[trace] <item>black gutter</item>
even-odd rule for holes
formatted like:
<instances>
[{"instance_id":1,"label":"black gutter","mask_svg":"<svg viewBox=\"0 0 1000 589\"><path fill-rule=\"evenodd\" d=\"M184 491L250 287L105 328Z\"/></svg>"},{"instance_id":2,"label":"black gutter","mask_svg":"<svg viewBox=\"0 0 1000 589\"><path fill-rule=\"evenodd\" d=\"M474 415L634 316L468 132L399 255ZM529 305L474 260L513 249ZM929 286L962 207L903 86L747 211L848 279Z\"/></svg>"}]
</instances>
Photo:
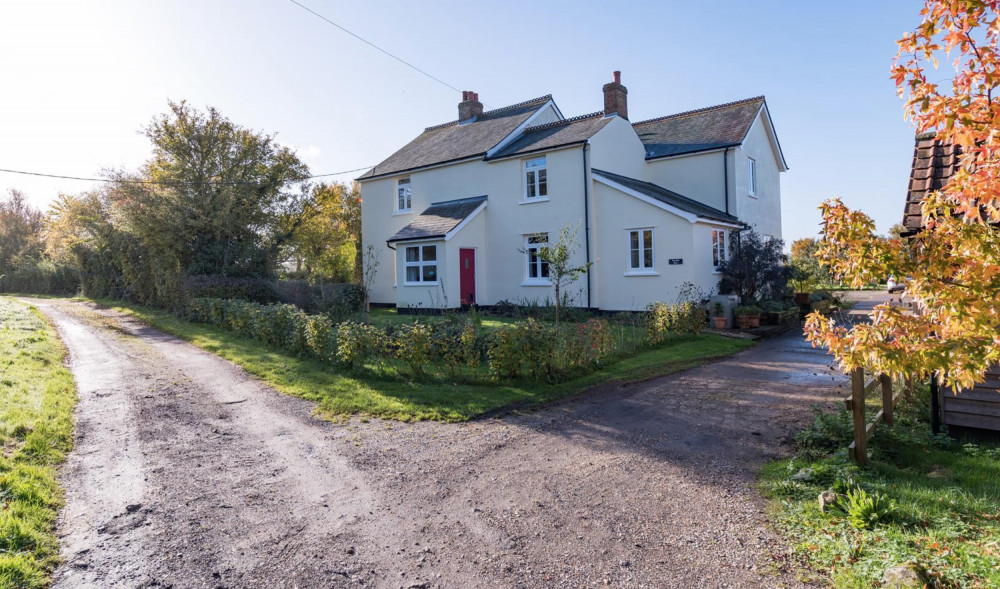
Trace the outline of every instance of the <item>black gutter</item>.
<instances>
[{"instance_id":1,"label":"black gutter","mask_svg":"<svg viewBox=\"0 0 1000 589\"><path fill-rule=\"evenodd\" d=\"M587 140L582 140L574 141L547 147L543 147L525 151L519 151L511 154L487 157L483 157L485 162L499 161L510 158L521 157L531 154L546 151L550 151L574 146L574 145L586 143L589 139Z\"/></svg>"},{"instance_id":2,"label":"black gutter","mask_svg":"<svg viewBox=\"0 0 1000 589\"><path fill-rule=\"evenodd\" d=\"M589 190L587 174L587 148L589 144L589 140L583 144L582 154L583 170L584 192L584 204L585 216L584 220L585 236L585 246L587 270L587 308L590 309L592 305L591 296L591 273L590 269L591 265L590 242L589 235L590 231L589 222Z\"/></svg>"},{"instance_id":3,"label":"black gutter","mask_svg":"<svg viewBox=\"0 0 1000 589\"><path fill-rule=\"evenodd\" d=\"M726 145L719 145L695 150L655 156L649 156L645 157L645 161L652 161L660 159L676 157L714 151L735 147L741 145L740 143L733 143Z\"/></svg>"},{"instance_id":4,"label":"black gutter","mask_svg":"<svg viewBox=\"0 0 1000 589\"><path fill-rule=\"evenodd\" d=\"M725 212L728 216L730 214L729 207L728 172L728 164L727 157L728 151L731 147L726 147L724 151L723 157L724 171L724 182L725 204Z\"/></svg>"}]
</instances>

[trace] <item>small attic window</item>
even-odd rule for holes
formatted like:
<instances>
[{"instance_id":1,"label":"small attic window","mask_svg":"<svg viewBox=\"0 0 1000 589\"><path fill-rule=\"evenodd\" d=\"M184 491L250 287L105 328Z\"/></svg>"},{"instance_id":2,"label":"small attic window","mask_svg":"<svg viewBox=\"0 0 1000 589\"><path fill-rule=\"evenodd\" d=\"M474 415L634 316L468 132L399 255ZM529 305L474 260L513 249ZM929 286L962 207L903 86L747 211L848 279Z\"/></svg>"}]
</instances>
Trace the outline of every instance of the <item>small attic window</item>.
<instances>
[{"instance_id":1,"label":"small attic window","mask_svg":"<svg viewBox=\"0 0 1000 589\"><path fill-rule=\"evenodd\" d=\"M748 194L751 196L756 196L756 179L755 160L751 158L748 158Z\"/></svg>"}]
</instances>

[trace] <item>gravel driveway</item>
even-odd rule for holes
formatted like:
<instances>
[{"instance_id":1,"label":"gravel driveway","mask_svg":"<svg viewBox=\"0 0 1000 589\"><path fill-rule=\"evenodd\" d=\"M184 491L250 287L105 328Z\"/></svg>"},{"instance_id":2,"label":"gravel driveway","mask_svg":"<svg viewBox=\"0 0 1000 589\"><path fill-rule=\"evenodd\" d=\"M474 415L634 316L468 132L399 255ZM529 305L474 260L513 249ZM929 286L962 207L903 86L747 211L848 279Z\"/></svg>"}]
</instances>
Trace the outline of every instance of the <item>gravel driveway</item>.
<instances>
[{"instance_id":1,"label":"gravel driveway","mask_svg":"<svg viewBox=\"0 0 1000 589\"><path fill-rule=\"evenodd\" d=\"M830 404L843 394L844 379L828 368L829 358L792 335L770 340L727 360L631 386L609 385L539 412L463 424L413 423L354 419L342 426L311 418L311 403L279 394L226 361L113 312L82 303L32 300L57 326L68 347L80 391L75 447L61 475L69 495L59 523L65 565L56 572L54 587L268 587L525 587L774 587L798 585L782 568L786 547L763 526L763 504L752 487L760 463L786 452L788 437L808 420L810 404Z\"/></svg>"}]
</instances>

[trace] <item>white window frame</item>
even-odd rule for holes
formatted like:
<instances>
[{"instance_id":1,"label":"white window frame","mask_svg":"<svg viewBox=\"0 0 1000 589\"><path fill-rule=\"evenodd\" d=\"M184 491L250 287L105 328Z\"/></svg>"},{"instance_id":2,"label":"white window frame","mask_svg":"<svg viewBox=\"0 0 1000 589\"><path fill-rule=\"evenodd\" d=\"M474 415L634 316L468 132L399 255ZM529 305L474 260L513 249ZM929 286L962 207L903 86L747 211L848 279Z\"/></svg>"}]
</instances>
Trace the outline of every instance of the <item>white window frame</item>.
<instances>
[{"instance_id":1,"label":"white window frame","mask_svg":"<svg viewBox=\"0 0 1000 589\"><path fill-rule=\"evenodd\" d=\"M626 243L626 275L656 274L655 265L656 262L654 229L649 227L626 229L625 233ZM633 264L633 257L632 236L637 235L637 256L638 265ZM645 253L648 248L650 255L650 263L646 265ZM649 236L649 247L645 248L645 241L644 239L647 232Z\"/></svg>"},{"instance_id":2,"label":"white window frame","mask_svg":"<svg viewBox=\"0 0 1000 589\"><path fill-rule=\"evenodd\" d=\"M756 161L752 158L748 158L748 195L755 198L757 194L756 171Z\"/></svg>"},{"instance_id":3,"label":"white window frame","mask_svg":"<svg viewBox=\"0 0 1000 589\"><path fill-rule=\"evenodd\" d=\"M404 214L412 212L412 185L409 177L396 179L395 186L395 199L394 214ZM405 188L405 202L401 202L403 199L401 193ZM405 207L401 207L400 204L405 204Z\"/></svg>"},{"instance_id":4,"label":"white window frame","mask_svg":"<svg viewBox=\"0 0 1000 589\"><path fill-rule=\"evenodd\" d=\"M548 233L541 232L524 235L525 271L523 285L530 286L550 286L551 282L548 275L542 275L548 272L548 264L542 261L536 252L549 243L549 237ZM531 277L531 270L534 265L537 276ZM532 239L538 239L542 238L545 240L532 243ZM534 254L535 260L531 260Z\"/></svg>"},{"instance_id":5,"label":"white window frame","mask_svg":"<svg viewBox=\"0 0 1000 589\"><path fill-rule=\"evenodd\" d=\"M522 160L523 198L522 202L527 203L540 202L549 200L547 187L548 183L547 166L547 159L545 155L541 155L533 158ZM530 194L529 187L533 188L535 195ZM533 173L533 179L528 178ZM540 194L543 189L545 194ZM544 175L544 179L539 178Z\"/></svg>"},{"instance_id":6,"label":"white window frame","mask_svg":"<svg viewBox=\"0 0 1000 589\"><path fill-rule=\"evenodd\" d=\"M715 273L719 273L719 262L723 262L727 260L727 242L728 238L726 229L712 229L712 262Z\"/></svg>"},{"instance_id":7,"label":"white window frame","mask_svg":"<svg viewBox=\"0 0 1000 589\"><path fill-rule=\"evenodd\" d=\"M439 263L438 248L437 244L429 243L418 243L416 244L407 244L403 246L404 272L404 285L409 286L420 286L435 285L439 283L439 276L438 269ZM434 280L424 280L424 267L434 267ZM428 260L425 259L425 248L434 248L434 260ZM410 280L408 270L411 268L417 268L418 281L414 281ZM417 259L410 261L408 254L411 249L417 250Z\"/></svg>"}]
</instances>

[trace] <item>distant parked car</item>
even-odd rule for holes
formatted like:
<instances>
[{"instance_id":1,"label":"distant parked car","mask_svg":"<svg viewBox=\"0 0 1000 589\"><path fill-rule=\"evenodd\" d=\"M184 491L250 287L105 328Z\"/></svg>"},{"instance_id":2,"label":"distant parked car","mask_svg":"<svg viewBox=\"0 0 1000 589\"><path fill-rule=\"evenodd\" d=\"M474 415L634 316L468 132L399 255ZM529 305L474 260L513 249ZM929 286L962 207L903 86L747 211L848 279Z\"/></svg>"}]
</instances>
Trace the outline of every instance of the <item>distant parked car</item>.
<instances>
[{"instance_id":1,"label":"distant parked car","mask_svg":"<svg viewBox=\"0 0 1000 589\"><path fill-rule=\"evenodd\" d=\"M906 279L904 279L897 281L895 277L890 276L887 282L887 289L888 293L901 292L905 291Z\"/></svg>"}]
</instances>

